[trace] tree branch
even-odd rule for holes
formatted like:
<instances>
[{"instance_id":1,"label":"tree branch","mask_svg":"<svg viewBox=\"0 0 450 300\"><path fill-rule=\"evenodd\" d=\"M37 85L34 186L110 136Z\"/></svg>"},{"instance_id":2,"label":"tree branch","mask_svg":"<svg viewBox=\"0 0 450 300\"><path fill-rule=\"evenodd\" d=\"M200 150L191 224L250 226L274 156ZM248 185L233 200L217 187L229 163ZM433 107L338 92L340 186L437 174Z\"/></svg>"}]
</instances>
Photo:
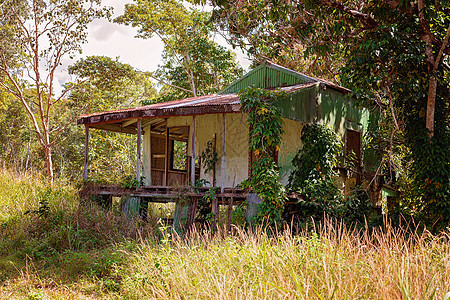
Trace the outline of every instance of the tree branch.
<instances>
[{"instance_id":1,"label":"tree branch","mask_svg":"<svg viewBox=\"0 0 450 300\"><path fill-rule=\"evenodd\" d=\"M363 13L359 11L346 6L342 3L336 1L328 0L323 0L322 3L323 4L329 7L335 8L348 14L354 17L360 21L364 26L366 30L375 28L378 26L378 22L374 19L368 14Z\"/></svg>"},{"instance_id":2,"label":"tree branch","mask_svg":"<svg viewBox=\"0 0 450 300\"><path fill-rule=\"evenodd\" d=\"M189 93L192 93L192 91L172 84L166 82L162 80L147 73L145 73L145 75L151 78L156 80L161 83L172 87L178 89L182 90Z\"/></svg>"},{"instance_id":3,"label":"tree branch","mask_svg":"<svg viewBox=\"0 0 450 300\"><path fill-rule=\"evenodd\" d=\"M437 57L436 58L434 66L434 72L438 67L439 63L444 51L447 46L450 36L450 23L448 28L440 49Z\"/></svg>"}]
</instances>

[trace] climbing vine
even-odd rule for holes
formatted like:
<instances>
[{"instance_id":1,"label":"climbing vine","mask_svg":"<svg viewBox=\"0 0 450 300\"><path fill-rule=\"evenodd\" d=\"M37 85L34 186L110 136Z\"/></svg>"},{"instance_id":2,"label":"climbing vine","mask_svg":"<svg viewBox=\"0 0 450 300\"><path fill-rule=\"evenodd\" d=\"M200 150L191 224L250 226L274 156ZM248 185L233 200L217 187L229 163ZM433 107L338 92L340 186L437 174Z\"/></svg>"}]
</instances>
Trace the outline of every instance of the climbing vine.
<instances>
[{"instance_id":1,"label":"climbing vine","mask_svg":"<svg viewBox=\"0 0 450 300\"><path fill-rule=\"evenodd\" d=\"M338 164L338 158L342 151L342 145L336 133L330 128L326 126L317 124L307 124L302 131L302 137L303 146L292 160L293 169L289 177L289 181L288 188L292 191L301 193L305 200L302 204L302 217L307 218L314 216L321 217L324 212L330 215L337 216L337 210L341 201L341 196L340 191L333 180L338 175L334 169Z\"/></svg>"},{"instance_id":2,"label":"climbing vine","mask_svg":"<svg viewBox=\"0 0 450 300\"><path fill-rule=\"evenodd\" d=\"M285 93L278 91L271 91L252 87L248 87L240 93L240 100L243 112L247 114L247 122L249 126L249 148L255 155L256 159L252 166L252 173L249 179L241 185L245 188L251 188L252 192L257 193L262 200L262 204L257 217L257 223L274 224L280 223L286 197L285 189L279 179L280 177L274 158L274 153L278 151L283 132L283 123L281 115L281 110L272 104L277 100L285 96Z\"/></svg>"}]
</instances>

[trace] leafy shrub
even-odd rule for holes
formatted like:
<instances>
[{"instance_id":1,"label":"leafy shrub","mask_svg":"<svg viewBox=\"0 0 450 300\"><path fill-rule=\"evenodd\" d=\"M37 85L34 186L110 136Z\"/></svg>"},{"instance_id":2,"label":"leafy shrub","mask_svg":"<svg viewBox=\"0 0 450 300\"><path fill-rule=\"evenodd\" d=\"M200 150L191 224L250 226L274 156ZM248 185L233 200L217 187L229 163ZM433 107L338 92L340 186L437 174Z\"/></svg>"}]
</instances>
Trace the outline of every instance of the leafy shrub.
<instances>
[{"instance_id":1,"label":"leafy shrub","mask_svg":"<svg viewBox=\"0 0 450 300\"><path fill-rule=\"evenodd\" d=\"M303 128L302 135L303 146L292 160L293 170L289 177L289 182L288 186L289 190L303 194L304 201L299 203L299 212L297 216L301 219L311 217L322 217L323 213L334 216L338 215L338 208L342 200L342 195L336 184L334 178L338 176L334 169L337 165L338 161L338 156L342 150L342 144L340 143L336 133L330 128L322 125L314 124L308 124Z\"/></svg>"}]
</instances>

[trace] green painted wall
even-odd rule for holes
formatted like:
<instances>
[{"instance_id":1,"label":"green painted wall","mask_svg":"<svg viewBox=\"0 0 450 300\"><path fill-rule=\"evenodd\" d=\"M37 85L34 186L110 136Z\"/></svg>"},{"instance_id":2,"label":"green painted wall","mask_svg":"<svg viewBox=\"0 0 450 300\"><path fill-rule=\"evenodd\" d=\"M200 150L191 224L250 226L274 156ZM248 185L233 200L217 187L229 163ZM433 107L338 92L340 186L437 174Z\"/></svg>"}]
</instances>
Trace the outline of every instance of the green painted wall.
<instances>
[{"instance_id":1,"label":"green painted wall","mask_svg":"<svg viewBox=\"0 0 450 300\"><path fill-rule=\"evenodd\" d=\"M334 129L339 135L342 141L345 142L346 129L354 130L362 133L363 141L366 133L370 130L375 130L379 119L379 112L372 112L367 108L359 106L354 98L330 88L322 88L319 83L317 85L300 90L275 103L275 105L281 108L283 117L289 119L305 123L317 123L327 125ZM363 159L363 163L366 170L374 170L378 165L379 159L374 150L370 148L363 142L362 145Z\"/></svg>"},{"instance_id":2,"label":"green painted wall","mask_svg":"<svg viewBox=\"0 0 450 300\"><path fill-rule=\"evenodd\" d=\"M319 107L317 101L320 95L319 90L319 85L305 88L293 93L288 94L286 98L282 99L275 103L276 106L282 109L282 113L283 117L293 120L298 121L305 123L311 123L317 121Z\"/></svg>"},{"instance_id":3,"label":"green painted wall","mask_svg":"<svg viewBox=\"0 0 450 300\"><path fill-rule=\"evenodd\" d=\"M223 90L220 94L238 93L242 89L252 85L258 88L273 88L289 86L305 83L312 83L316 82L316 85L291 93L285 98L274 104L282 109L284 118L305 123L316 123L328 125L336 131L344 143L346 136L346 129L354 130L362 133L363 139L365 135L369 130L376 131L379 118L379 112L370 112L368 108L362 107L357 104L356 100L343 93L328 86L316 79L271 63L264 63L248 73L242 78L232 84ZM372 170L378 166L379 159L373 149L369 149L363 141L363 162L366 170Z\"/></svg>"}]
</instances>

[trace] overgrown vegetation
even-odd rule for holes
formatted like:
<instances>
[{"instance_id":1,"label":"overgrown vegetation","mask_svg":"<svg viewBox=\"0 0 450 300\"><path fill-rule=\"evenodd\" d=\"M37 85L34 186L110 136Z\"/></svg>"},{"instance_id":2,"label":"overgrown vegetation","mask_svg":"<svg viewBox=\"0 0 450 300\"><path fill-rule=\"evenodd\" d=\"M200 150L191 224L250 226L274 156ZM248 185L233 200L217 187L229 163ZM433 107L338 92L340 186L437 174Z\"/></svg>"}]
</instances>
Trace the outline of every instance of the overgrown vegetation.
<instances>
[{"instance_id":1,"label":"overgrown vegetation","mask_svg":"<svg viewBox=\"0 0 450 300\"><path fill-rule=\"evenodd\" d=\"M293 191L301 193L305 201L300 201L301 211L297 215L302 214L304 219L312 216L321 218L324 213L335 215L335 211L344 198L337 186L336 179L338 175L335 169L338 165L338 157L342 152L342 144L340 143L336 133L331 129L325 126L316 124L307 124L302 131L302 139L303 145L292 161L293 170L290 175L288 188Z\"/></svg>"},{"instance_id":2,"label":"overgrown vegetation","mask_svg":"<svg viewBox=\"0 0 450 300\"><path fill-rule=\"evenodd\" d=\"M280 177L274 157L278 151L283 131L282 124L281 110L272 103L284 95L282 91L271 91L252 87L248 87L240 93L240 100L242 107L242 112L246 113L247 117L247 122L250 128L249 133L249 150L253 152L256 158L252 165L252 172L250 178L246 181L242 183L242 187L250 189L252 193L258 194L262 201L257 218L257 223L272 224L280 224L286 198L286 193L285 188L280 181Z\"/></svg>"},{"instance_id":3,"label":"overgrown vegetation","mask_svg":"<svg viewBox=\"0 0 450 300\"><path fill-rule=\"evenodd\" d=\"M344 194L343 190L338 187L338 175L337 167L342 167L346 163L342 154L342 144L337 134L330 128L324 125L316 124L307 124L302 131L302 147L292 160L293 169L289 177L288 190L302 194L302 199L293 207L294 213L287 217L287 221L292 221L293 217L298 224L304 225L312 220L321 220L324 215L344 220L348 226L356 226L360 228L379 225L381 217L375 213L372 207L372 201L364 186L355 186L349 194Z\"/></svg>"},{"instance_id":4,"label":"overgrown vegetation","mask_svg":"<svg viewBox=\"0 0 450 300\"><path fill-rule=\"evenodd\" d=\"M213 18L220 29L224 29L230 43L241 46L258 60L268 58L287 66L295 65L299 71L311 72L328 78L351 89L353 95L361 102L376 106L381 112L380 130L374 136L374 147L382 149L383 161L380 173L386 175L386 182L401 191L398 209L420 220L437 232L450 224L450 164L449 88L450 84L450 3L446 1L338 1L316 1L306 0L284 1L233 1L213 0L214 11ZM195 3L206 3L202 0L196 0Z\"/></svg>"}]
</instances>

